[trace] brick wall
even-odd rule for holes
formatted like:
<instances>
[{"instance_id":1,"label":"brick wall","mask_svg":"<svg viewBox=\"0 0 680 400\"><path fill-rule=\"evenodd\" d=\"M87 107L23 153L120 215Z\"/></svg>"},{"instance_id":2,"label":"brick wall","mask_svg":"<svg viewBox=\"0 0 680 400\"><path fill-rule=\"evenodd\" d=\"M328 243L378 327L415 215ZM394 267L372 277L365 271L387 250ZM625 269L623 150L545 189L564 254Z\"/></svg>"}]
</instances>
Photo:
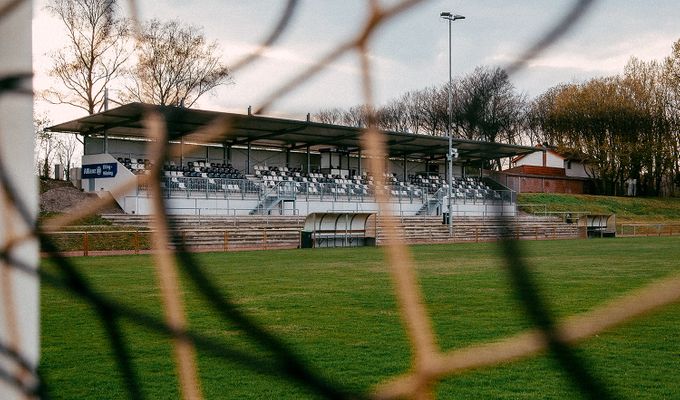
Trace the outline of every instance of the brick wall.
<instances>
[{"instance_id":1,"label":"brick wall","mask_svg":"<svg viewBox=\"0 0 680 400\"><path fill-rule=\"evenodd\" d=\"M559 193L584 194L586 185L587 179L569 177L551 176L533 175L503 172L489 171L484 172L493 179L513 190L519 193Z\"/></svg>"}]
</instances>

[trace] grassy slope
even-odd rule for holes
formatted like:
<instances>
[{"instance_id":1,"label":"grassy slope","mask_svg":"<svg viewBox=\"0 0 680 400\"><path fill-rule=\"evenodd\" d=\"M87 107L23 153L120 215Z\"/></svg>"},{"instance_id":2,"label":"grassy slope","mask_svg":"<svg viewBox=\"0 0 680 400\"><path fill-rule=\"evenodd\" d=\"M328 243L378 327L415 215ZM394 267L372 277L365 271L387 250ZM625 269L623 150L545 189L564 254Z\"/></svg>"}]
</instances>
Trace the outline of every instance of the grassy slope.
<instances>
[{"instance_id":1,"label":"grassy slope","mask_svg":"<svg viewBox=\"0 0 680 400\"><path fill-rule=\"evenodd\" d=\"M520 194L518 198L518 204L539 204L543 206L533 208L538 211L546 210L551 211L589 211L595 213L616 213L617 222L680 222L680 198L655 198L599 196L586 195L550 194Z\"/></svg>"},{"instance_id":2,"label":"grassy slope","mask_svg":"<svg viewBox=\"0 0 680 400\"><path fill-rule=\"evenodd\" d=\"M368 248L199 254L195 257L205 266L211 280L233 299L240 308L295 347L305 360L334 381L363 393L385 378L404 372L409 366L408 343L401 326L381 249ZM469 244L418 246L412 247L424 293L440 345L447 350L506 337L528 327L506 282L496 244ZM677 237L604 240L522 242L529 262L559 316L582 312L648 282L679 271L680 241ZM53 398L114 399L126 397L100 322L88 305L45 284L42 299L42 367ZM625 398L647 399L672 398L680 392L680 339L676 336L680 306L673 306L653 316L649 316L587 341L579 349L599 376ZM578 397L548 356L534 359L450 378L438 386L439 399L546 399ZM123 303L161 318L160 301L150 256L73 259L100 292ZM209 399L309 398L308 391L286 382L246 371L242 367L199 351L199 364L205 396ZM169 343L165 338L123 320L127 340L147 398L178 398ZM268 361L267 354L231 322L220 321L191 283L184 286L191 328Z\"/></svg>"}]
</instances>

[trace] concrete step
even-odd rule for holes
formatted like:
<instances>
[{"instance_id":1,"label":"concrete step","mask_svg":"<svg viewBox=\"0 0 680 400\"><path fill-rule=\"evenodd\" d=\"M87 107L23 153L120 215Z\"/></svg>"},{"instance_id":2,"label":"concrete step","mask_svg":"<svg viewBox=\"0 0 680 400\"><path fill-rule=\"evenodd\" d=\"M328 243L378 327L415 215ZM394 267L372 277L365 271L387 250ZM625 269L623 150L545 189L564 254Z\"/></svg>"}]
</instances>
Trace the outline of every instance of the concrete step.
<instances>
[{"instance_id":1,"label":"concrete step","mask_svg":"<svg viewBox=\"0 0 680 400\"><path fill-rule=\"evenodd\" d=\"M441 217L420 216L398 217L381 217L369 222L369 234L375 234L377 244L384 243L386 238L385 226L390 220L400 228L396 237L408 243L437 243L471 241L490 241L497 240L505 234L508 222L513 231L512 236L519 239L532 240L561 239L582 237L579 228L572 224L567 224L556 218L546 217L525 216L511 219L471 217L455 218L453 225L453 237L449 236L448 225L443 225ZM170 216L170 226L178 231L189 248L228 248L296 247L299 242L300 232L304 225L304 217L294 216L244 216L230 217L218 216L214 217L200 216ZM114 214L102 216L119 226L149 227L150 216Z\"/></svg>"}]
</instances>

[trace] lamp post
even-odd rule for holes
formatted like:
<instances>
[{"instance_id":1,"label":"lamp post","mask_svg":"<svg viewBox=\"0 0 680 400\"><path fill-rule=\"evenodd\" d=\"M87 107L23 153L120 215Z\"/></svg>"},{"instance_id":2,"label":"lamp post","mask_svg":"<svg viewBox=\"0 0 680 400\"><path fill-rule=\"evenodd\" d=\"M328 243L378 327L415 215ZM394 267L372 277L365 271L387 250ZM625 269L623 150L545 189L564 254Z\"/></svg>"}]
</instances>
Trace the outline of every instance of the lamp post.
<instances>
[{"instance_id":1,"label":"lamp post","mask_svg":"<svg viewBox=\"0 0 680 400\"><path fill-rule=\"evenodd\" d=\"M447 126L448 144L447 158L448 166L447 180L448 216L449 237L453 237L453 229L451 212L452 206L452 187L453 175L452 171L453 165L453 147L451 126L452 124L452 70L451 23L456 20L465 19L463 15L453 14L450 12L441 12L440 17L448 21L449 43L449 74L448 97L448 122Z\"/></svg>"}]
</instances>

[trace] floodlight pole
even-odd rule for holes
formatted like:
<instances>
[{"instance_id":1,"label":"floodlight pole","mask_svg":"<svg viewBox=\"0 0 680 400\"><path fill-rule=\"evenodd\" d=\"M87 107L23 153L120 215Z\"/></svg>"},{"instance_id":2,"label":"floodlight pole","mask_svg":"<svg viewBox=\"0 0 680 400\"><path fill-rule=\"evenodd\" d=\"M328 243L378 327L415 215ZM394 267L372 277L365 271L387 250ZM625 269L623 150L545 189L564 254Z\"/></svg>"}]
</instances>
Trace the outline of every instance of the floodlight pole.
<instances>
[{"instance_id":1,"label":"floodlight pole","mask_svg":"<svg viewBox=\"0 0 680 400\"><path fill-rule=\"evenodd\" d=\"M449 56L448 60L449 64L448 104L448 118L447 131L448 141L447 162L448 168L447 179L448 219L449 237L453 237L453 228L451 210L452 212L452 206L453 158L453 149L452 132L451 128L452 124L452 115L453 113L452 106L452 40L451 25L453 21L466 18L462 15L454 14L450 12L440 12L440 17L448 21L449 45Z\"/></svg>"}]
</instances>

